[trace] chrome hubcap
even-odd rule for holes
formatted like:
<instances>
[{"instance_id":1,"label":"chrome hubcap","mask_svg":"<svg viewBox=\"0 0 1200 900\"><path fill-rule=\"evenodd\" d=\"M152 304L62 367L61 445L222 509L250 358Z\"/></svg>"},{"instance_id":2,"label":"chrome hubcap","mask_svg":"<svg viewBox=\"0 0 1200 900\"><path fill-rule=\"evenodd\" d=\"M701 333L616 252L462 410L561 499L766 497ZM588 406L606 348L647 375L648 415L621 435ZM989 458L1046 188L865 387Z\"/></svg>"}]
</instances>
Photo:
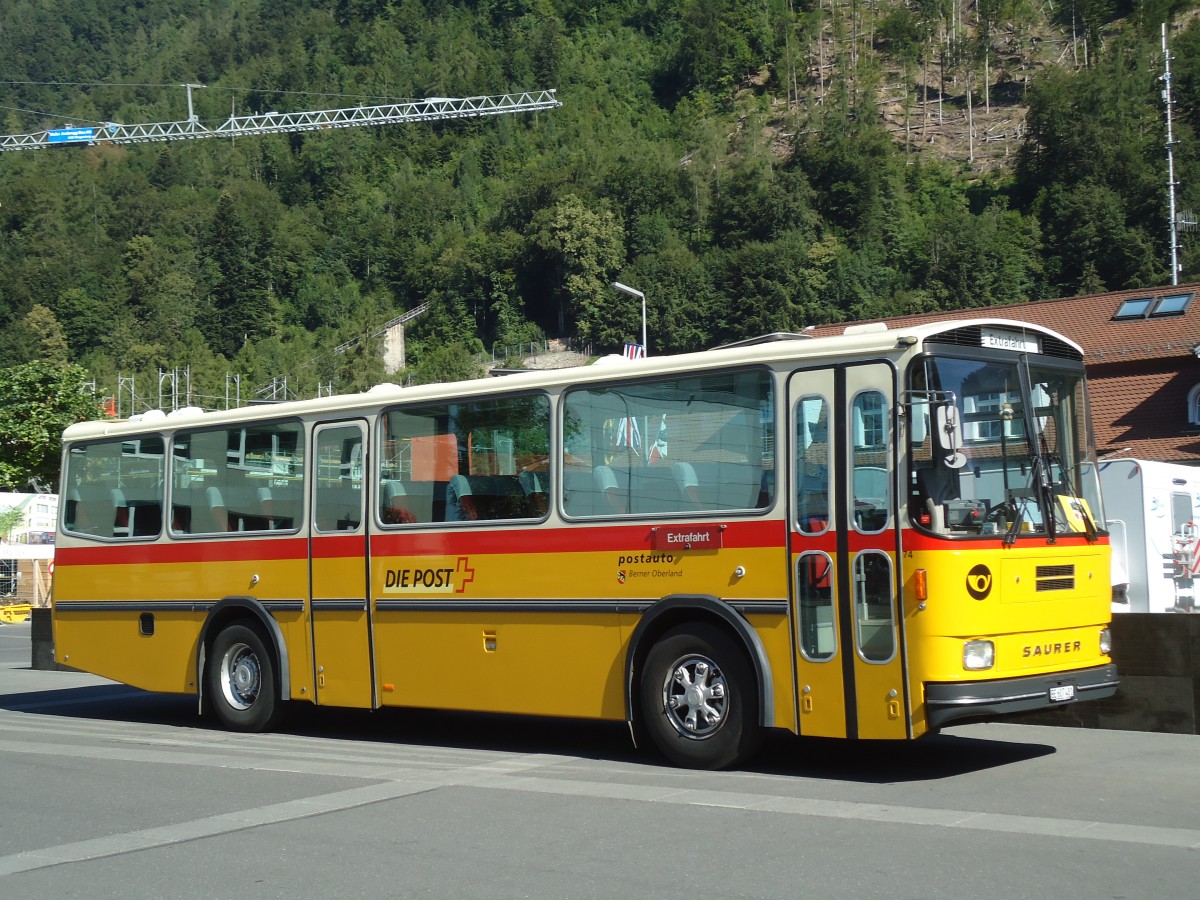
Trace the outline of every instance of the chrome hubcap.
<instances>
[{"instance_id":1,"label":"chrome hubcap","mask_svg":"<svg viewBox=\"0 0 1200 900\"><path fill-rule=\"evenodd\" d=\"M221 681L222 691L227 702L236 709L244 710L250 708L258 697L261 683L261 671L260 662L253 649L242 642L229 647L221 661Z\"/></svg>"},{"instance_id":2,"label":"chrome hubcap","mask_svg":"<svg viewBox=\"0 0 1200 900\"><path fill-rule=\"evenodd\" d=\"M663 701L668 720L681 735L696 740L702 740L712 736L721 728L729 714L729 703L724 675L711 659L695 654L680 658L670 669L663 686Z\"/></svg>"}]
</instances>

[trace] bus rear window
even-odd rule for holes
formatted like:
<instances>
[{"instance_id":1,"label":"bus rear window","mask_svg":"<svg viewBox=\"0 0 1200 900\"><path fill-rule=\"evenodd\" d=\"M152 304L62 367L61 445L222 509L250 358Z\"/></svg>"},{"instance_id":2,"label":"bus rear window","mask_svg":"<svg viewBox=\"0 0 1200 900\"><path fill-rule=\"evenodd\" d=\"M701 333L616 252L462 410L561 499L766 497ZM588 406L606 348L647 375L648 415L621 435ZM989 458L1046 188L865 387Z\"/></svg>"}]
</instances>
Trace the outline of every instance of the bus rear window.
<instances>
[{"instance_id":1,"label":"bus rear window","mask_svg":"<svg viewBox=\"0 0 1200 900\"><path fill-rule=\"evenodd\" d=\"M72 446L68 452L65 502L63 506L63 528L68 533L99 538L155 538L161 533L164 480L164 442L158 435L129 440L102 442Z\"/></svg>"}]
</instances>

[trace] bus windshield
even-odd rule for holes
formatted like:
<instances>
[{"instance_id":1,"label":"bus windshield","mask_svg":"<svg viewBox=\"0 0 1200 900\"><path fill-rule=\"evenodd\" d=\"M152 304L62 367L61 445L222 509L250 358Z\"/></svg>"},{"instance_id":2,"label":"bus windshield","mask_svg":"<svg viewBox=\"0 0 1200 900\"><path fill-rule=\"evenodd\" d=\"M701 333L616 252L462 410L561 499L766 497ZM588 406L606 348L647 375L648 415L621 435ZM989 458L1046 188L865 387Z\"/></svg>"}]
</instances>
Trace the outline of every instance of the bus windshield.
<instances>
[{"instance_id":1,"label":"bus windshield","mask_svg":"<svg viewBox=\"0 0 1200 900\"><path fill-rule=\"evenodd\" d=\"M1059 368L1030 361L1026 354L1005 361L932 356L916 362L911 376L908 440L910 467L910 517L914 525L947 535L1004 535L1009 544L1022 537L1051 537L1075 531L1093 536L1103 519L1082 369ZM944 410L952 406L951 427L947 429Z\"/></svg>"}]
</instances>

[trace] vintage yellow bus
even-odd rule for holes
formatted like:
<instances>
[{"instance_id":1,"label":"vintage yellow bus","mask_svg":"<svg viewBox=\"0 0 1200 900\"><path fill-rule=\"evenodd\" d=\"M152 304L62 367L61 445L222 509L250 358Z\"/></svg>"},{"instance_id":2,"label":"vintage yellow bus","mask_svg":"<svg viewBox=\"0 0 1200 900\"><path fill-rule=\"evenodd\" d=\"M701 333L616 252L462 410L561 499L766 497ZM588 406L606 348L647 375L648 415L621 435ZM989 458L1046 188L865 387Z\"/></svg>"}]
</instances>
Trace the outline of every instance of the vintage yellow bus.
<instances>
[{"instance_id":1,"label":"vintage yellow bus","mask_svg":"<svg viewBox=\"0 0 1200 900\"><path fill-rule=\"evenodd\" d=\"M781 334L710 351L421 387L380 386L362 394L219 412L147 413L137 421L80 423L66 430L53 618L57 661L144 689L194 695L226 728L270 729L289 704L427 708L623 720L678 765L721 768L748 758L767 728L835 738L911 739L952 723L1113 695L1118 679L1109 655L1110 575L1081 350L1066 338L1029 323L983 319L890 330L878 324L824 339Z\"/></svg>"}]
</instances>

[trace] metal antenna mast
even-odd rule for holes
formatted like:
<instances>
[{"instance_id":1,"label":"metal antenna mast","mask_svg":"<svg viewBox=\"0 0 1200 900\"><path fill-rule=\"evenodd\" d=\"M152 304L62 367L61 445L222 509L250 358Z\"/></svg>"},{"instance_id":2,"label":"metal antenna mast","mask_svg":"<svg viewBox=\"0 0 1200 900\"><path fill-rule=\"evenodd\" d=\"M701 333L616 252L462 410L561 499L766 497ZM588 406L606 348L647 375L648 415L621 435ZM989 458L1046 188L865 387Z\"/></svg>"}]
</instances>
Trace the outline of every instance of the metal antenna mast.
<instances>
[{"instance_id":1,"label":"metal antenna mast","mask_svg":"<svg viewBox=\"0 0 1200 900\"><path fill-rule=\"evenodd\" d=\"M1168 167L1168 187L1171 267L1171 284L1177 286L1180 268L1178 257L1178 224L1176 218L1176 183L1174 173L1173 154L1172 105L1170 63L1171 57L1168 50L1167 39L1167 24L1162 22L1161 33L1164 67L1162 96L1166 111L1166 144Z\"/></svg>"}]
</instances>

